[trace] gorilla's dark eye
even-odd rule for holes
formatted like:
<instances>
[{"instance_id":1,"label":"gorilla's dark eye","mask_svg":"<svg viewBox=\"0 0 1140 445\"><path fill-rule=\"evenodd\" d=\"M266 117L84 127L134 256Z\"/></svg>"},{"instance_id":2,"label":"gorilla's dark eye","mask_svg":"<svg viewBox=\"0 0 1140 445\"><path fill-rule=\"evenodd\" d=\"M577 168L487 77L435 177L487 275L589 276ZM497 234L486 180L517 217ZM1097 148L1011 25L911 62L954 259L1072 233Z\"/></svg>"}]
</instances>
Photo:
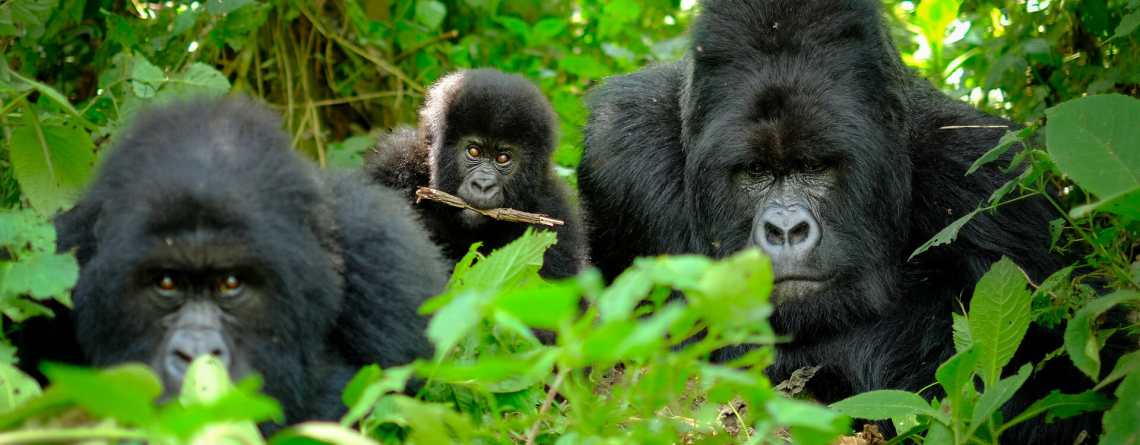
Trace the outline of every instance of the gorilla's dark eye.
<instances>
[{"instance_id":1,"label":"gorilla's dark eye","mask_svg":"<svg viewBox=\"0 0 1140 445\"><path fill-rule=\"evenodd\" d=\"M178 294L178 284L171 274L165 273L156 278L154 285L159 294L165 296L172 296Z\"/></svg>"},{"instance_id":2,"label":"gorilla's dark eye","mask_svg":"<svg viewBox=\"0 0 1140 445\"><path fill-rule=\"evenodd\" d=\"M477 158L481 155L481 151L478 146L472 144L467 147L466 151L468 155L473 158Z\"/></svg>"},{"instance_id":3,"label":"gorilla's dark eye","mask_svg":"<svg viewBox=\"0 0 1140 445\"><path fill-rule=\"evenodd\" d=\"M750 175L755 176L762 176L767 174L767 170L766 166L758 162L754 162L748 166L747 170Z\"/></svg>"},{"instance_id":4,"label":"gorilla's dark eye","mask_svg":"<svg viewBox=\"0 0 1140 445\"><path fill-rule=\"evenodd\" d=\"M219 285L218 286L220 295L224 297L231 297L236 296L241 293L243 286L242 282L235 274L229 274L219 281Z\"/></svg>"},{"instance_id":5,"label":"gorilla's dark eye","mask_svg":"<svg viewBox=\"0 0 1140 445\"><path fill-rule=\"evenodd\" d=\"M499 153L496 157L496 162L499 164L503 165L507 164L511 161L511 157L510 154L503 152L505 153Z\"/></svg>"}]
</instances>

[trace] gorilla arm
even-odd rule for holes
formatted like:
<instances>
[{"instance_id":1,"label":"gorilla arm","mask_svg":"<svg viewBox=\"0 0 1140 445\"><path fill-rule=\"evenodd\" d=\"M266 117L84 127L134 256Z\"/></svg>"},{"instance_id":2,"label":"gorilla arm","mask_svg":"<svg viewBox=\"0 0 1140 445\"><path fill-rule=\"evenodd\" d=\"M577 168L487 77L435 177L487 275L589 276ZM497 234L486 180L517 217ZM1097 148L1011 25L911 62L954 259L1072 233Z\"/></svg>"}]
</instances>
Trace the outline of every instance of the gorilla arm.
<instances>
[{"instance_id":1,"label":"gorilla arm","mask_svg":"<svg viewBox=\"0 0 1140 445\"><path fill-rule=\"evenodd\" d=\"M610 281L629 265L634 257L681 252L676 246L690 246L689 220L684 197L684 155L680 137L681 128L679 102L684 62L647 68L637 73L611 79L591 93L588 100L591 110L590 120L585 131L585 150L579 171L582 202L587 221L592 259Z\"/></svg>"},{"instance_id":2,"label":"gorilla arm","mask_svg":"<svg viewBox=\"0 0 1140 445\"><path fill-rule=\"evenodd\" d=\"M374 181L395 190L408 199L414 200L416 188L423 186L428 186L430 181L429 157L420 140L416 129L408 126L402 126L394 129L389 133L380 136L375 147L365 155L365 171Z\"/></svg>"},{"instance_id":3,"label":"gorilla arm","mask_svg":"<svg viewBox=\"0 0 1140 445\"><path fill-rule=\"evenodd\" d=\"M424 300L442 291L447 279L447 270L438 254L439 250L428 238L405 201L391 190L368 184L363 177L341 172L326 174L335 198L334 209L344 265L345 289L345 308L338 321L335 342L349 362L358 366L377 362L385 367L401 364L432 355L432 349L425 336L426 318L417 312Z\"/></svg>"}]
</instances>

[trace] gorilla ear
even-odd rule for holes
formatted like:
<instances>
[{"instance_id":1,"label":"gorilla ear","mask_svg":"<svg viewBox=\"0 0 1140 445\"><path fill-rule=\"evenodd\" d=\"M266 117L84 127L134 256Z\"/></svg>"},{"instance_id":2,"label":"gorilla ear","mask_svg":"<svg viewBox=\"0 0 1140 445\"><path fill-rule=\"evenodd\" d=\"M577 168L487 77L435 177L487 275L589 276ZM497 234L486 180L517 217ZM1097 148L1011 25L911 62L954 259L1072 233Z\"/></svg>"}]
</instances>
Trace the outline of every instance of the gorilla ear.
<instances>
[{"instance_id":1,"label":"gorilla ear","mask_svg":"<svg viewBox=\"0 0 1140 445\"><path fill-rule=\"evenodd\" d=\"M75 207L56 216L54 222L57 239L56 243L57 251L63 252L75 249L77 260L81 266L86 263L95 253L96 239L95 233L101 214L101 203L96 200L85 200L80 201Z\"/></svg>"}]
</instances>

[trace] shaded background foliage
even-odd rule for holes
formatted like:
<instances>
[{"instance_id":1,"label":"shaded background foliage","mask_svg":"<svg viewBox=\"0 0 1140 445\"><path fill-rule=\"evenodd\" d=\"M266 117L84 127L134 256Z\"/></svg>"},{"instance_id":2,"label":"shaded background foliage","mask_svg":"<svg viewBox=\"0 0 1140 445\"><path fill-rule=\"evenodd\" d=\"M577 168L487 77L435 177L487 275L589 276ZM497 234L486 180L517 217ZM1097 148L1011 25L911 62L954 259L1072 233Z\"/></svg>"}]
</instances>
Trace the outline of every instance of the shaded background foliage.
<instances>
[{"instance_id":1,"label":"shaded background foliage","mask_svg":"<svg viewBox=\"0 0 1140 445\"><path fill-rule=\"evenodd\" d=\"M0 209L0 309L5 333L26 317L48 313L42 303L53 299L65 304L77 271L70 255L54 253L54 236L46 217L74 202L121 126L143 106L191 95L249 94L260 97L282 114L296 147L327 167L356 167L378 132L413 121L426 86L449 71L471 67L493 67L527 76L547 94L561 119L558 171L573 186L587 113L581 96L606 77L681 58L688 44L686 30L697 9L692 0L222 0L153 2L140 0L0 0ZM1010 167L1023 173L929 243L946 243L974 215L1027 195L1049 195L1059 214L1050 227L1056 248L1081 260L1042 283L1028 283L1034 292L1005 300L1032 308L1033 323L1066 328L1066 346L1052 357L1068 356L1102 389L1140 367L1140 355L1131 355L1113 370L1101 369L1099 348L1110 335L1134 332L1140 322L1133 309L1124 328L1102 328L1103 314L1114 304L1137 305L1140 276L1140 184L1106 185L1089 159L1111 155L1114 146L1079 136L1089 122L1105 122L1122 149L1137 153L1137 101L1123 96L1080 99L1094 94L1140 95L1140 0L884 0L884 9L896 44L908 66L947 93L1031 127L1004 140L994 154L1029 141ZM677 414L667 430L637 420L689 409L686 381L668 376L708 374L708 390L719 403L736 394L747 394L755 433L788 426L803 443L826 443L843 421L821 407L774 398L762 376L741 384L743 376L670 350L652 324L707 316L728 327L741 320L716 320L720 303L662 312L676 320L643 319L629 307L595 330L588 322L559 327L517 298L536 290L521 271L514 280L458 282L433 308L463 322L450 327L438 323L433 338L443 350L434 371L444 383L427 396L467 415L407 398L380 397L413 371L364 371L345 393L349 423L376 439L403 440L411 417L413 435L446 428L521 443L519 432L569 438L600 437L675 438L687 419ZM632 299L736 271L689 257L642 264L629 272L643 293L600 286L590 274L540 291L569 300L600 294ZM593 400L594 373L567 373L561 395L576 401L540 429L536 404L543 402L553 369L605 368L624 361L635 362L649 379L633 372L615 379L628 384L613 400ZM500 325L504 313L582 341L557 351L526 349ZM937 403L885 415L930 437L970 419L939 417ZM1140 399L1140 378L1130 378L1117 393L1123 407L1110 412L1116 438L1140 436L1126 405ZM59 371L62 381L136 379L151 387L144 370L128 369L93 377ZM1112 405L1102 394L1092 392L1052 399L1094 411ZM746 307L768 308L737 291L695 288L694 296L705 292ZM609 346L636 329L646 342L618 355ZM525 261L504 256L467 275L480 276L493 266L525 271ZM939 381L963 389L951 403L968 407L979 400L971 385ZM28 389L21 397L0 398L0 414L39 392ZM1140 158L1123 160L1120 173L1140 175ZM256 385L245 384L237 400L254 404ZM0 365L13 363L13 348L0 341ZM1019 342L1017 335L1006 338L975 338L978 349L994 342ZM704 346L716 348L742 339L712 336ZM836 408L857 417L875 417L874 409ZM523 354L498 361L478 361L490 352ZM154 438L138 432L113 430L112 438ZM946 365L972 361L968 347ZM527 252L540 255L543 241L531 239ZM689 434L708 434L708 424L696 422ZM1002 265L1005 278L1019 278L1014 265ZM104 412L127 426L149 425ZM0 366L0 380L23 382ZM0 415L0 429L21 416ZM761 349L753 364L763 364L770 349ZM184 425L174 435L183 440L193 433ZM1118 292L1089 305L1102 290ZM1047 402L1033 415L1054 414ZM945 442L966 444L972 433ZM692 408L708 420L709 407ZM272 417L262 408L255 420ZM1048 150L1036 143L1048 136ZM519 416L498 416L517 408ZM448 437L421 436L427 442Z\"/></svg>"}]
</instances>

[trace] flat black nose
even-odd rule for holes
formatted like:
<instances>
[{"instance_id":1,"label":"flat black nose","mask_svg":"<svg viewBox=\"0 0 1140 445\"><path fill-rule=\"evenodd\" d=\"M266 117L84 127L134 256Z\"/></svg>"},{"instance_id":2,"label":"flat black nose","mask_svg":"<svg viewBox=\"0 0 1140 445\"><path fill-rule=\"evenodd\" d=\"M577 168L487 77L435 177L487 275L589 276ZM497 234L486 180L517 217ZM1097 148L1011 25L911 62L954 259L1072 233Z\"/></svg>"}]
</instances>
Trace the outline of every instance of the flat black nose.
<instances>
[{"instance_id":1,"label":"flat black nose","mask_svg":"<svg viewBox=\"0 0 1140 445\"><path fill-rule=\"evenodd\" d=\"M494 191L498 184L494 177L481 176L472 179L471 184L475 191L486 194L488 194Z\"/></svg>"},{"instance_id":2,"label":"flat black nose","mask_svg":"<svg viewBox=\"0 0 1140 445\"><path fill-rule=\"evenodd\" d=\"M228 370L230 363L231 355L220 332L214 330L194 329L182 329L173 334L168 344L165 367L168 374L173 380L181 381L185 374L191 362L200 355L210 354L218 358Z\"/></svg>"},{"instance_id":3,"label":"flat black nose","mask_svg":"<svg viewBox=\"0 0 1140 445\"><path fill-rule=\"evenodd\" d=\"M821 237L819 225L809 211L799 206L786 207L776 206L765 209L761 214L754 229L753 238L754 243L771 256L792 254L798 256L806 255L817 245Z\"/></svg>"}]
</instances>

